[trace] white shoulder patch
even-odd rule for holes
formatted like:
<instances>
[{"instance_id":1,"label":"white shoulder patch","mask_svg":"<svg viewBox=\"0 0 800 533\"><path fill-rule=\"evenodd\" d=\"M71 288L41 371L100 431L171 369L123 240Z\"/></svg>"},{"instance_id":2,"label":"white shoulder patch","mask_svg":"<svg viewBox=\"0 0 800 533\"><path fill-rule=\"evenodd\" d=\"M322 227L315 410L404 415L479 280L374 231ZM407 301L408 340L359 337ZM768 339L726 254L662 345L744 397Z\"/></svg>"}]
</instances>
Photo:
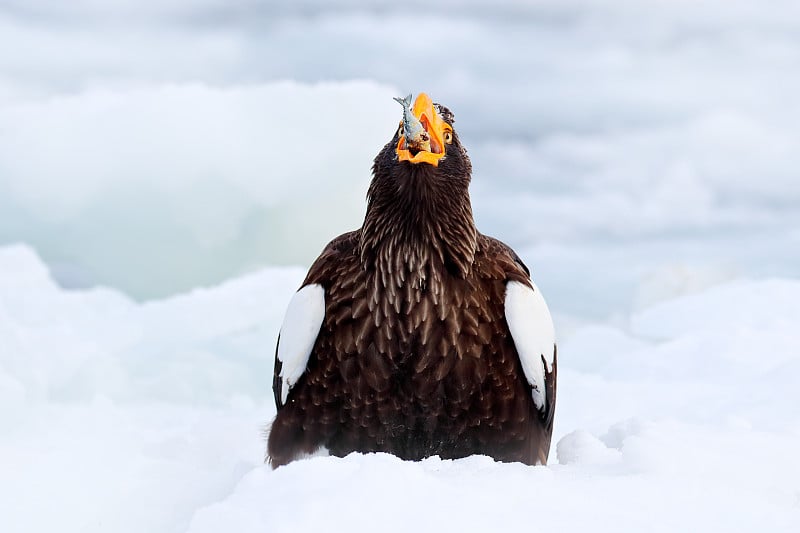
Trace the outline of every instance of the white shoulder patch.
<instances>
[{"instance_id":1,"label":"white shoulder patch","mask_svg":"<svg viewBox=\"0 0 800 533\"><path fill-rule=\"evenodd\" d=\"M533 289L518 281L509 281L506 286L505 307L505 314L511 335L520 358L524 373L532 388L533 399L538 409L543 410L546 402L545 385L545 365L547 365L547 371L551 371L555 353L555 334L552 319L547 305L538 288L533 283Z\"/></svg>"},{"instance_id":2,"label":"white shoulder patch","mask_svg":"<svg viewBox=\"0 0 800 533\"><path fill-rule=\"evenodd\" d=\"M277 356L282 364L280 376L282 380L281 395L281 404L285 403L290 389L297 381L305 370L312 350L323 322L325 311L325 293L323 287L318 284L312 284L303 287L295 293L288 306L281 328Z\"/></svg>"}]
</instances>

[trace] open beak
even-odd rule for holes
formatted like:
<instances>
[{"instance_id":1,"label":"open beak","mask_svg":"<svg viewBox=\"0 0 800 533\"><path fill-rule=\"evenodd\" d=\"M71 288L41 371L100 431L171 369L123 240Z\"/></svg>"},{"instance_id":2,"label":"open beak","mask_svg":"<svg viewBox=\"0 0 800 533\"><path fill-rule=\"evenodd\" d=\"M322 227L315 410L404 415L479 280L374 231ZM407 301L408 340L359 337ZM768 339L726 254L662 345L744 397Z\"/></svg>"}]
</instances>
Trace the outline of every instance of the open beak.
<instances>
[{"instance_id":1,"label":"open beak","mask_svg":"<svg viewBox=\"0 0 800 533\"><path fill-rule=\"evenodd\" d=\"M428 163L434 166L438 166L439 160L445 156L445 132L452 129L440 116L437 112L430 97L424 93L420 93L416 99L412 108L412 113L421 123L425 131L413 139L406 139L405 135L401 136L397 145L396 150L399 161L408 161L412 163Z\"/></svg>"}]
</instances>

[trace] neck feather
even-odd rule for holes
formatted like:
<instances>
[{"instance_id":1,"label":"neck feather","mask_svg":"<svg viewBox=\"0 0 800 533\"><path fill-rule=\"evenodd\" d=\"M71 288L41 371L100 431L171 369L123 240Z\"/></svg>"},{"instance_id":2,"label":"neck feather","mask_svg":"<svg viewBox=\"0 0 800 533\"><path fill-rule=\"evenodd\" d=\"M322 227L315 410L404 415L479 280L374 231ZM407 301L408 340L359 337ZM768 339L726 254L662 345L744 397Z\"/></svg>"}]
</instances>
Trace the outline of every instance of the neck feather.
<instances>
[{"instance_id":1,"label":"neck feather","mask_svg":"<svg viewBox=\"0 0 800 533\"><path fill-rule=\"evenodd\" d=\"M417 172L415 168L405 179L388 176L376 176L369 189L367 211L361 237L361 257L365 270L374 272L377 278L384 280L384 285L402 286L409 282L424 285L436 284L443 272L456 277L465 277L471 270L477 244L477 232L474 222L467 188L468 179L463 182L438 180L425 169Z\"/></svg>"}]
</instances>

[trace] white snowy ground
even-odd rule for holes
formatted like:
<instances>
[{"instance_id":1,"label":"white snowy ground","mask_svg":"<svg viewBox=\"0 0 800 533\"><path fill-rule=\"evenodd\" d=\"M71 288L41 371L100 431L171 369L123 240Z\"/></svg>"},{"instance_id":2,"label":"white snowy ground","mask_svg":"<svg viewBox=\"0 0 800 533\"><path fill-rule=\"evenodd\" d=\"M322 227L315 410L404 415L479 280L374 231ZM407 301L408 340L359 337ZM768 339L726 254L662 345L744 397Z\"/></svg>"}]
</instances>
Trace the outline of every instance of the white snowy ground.
<instances>
[{"instance_id":1,"label":"white snowy ground","mask_svg":"<svg viewBox=\"0 0 800 533\"><path fill-rule=\"evenodd\" d=\"M476 531L800 531L800 329L800 280L736 281L655 305L632 316L619 328L597 325L579 326L561 340L557 424L549 467L497 464L487 457L407 463L386 455L313 458L273 471L262 463L264 428L275 413L269 389L274 339L286 302L304 274L300 269L267 269L214 287L140 305L113 290L65 291L57 287L33 249L20 245L0 248L0 527L3 532L87 532Z\"/></svg>"}]
</instances>

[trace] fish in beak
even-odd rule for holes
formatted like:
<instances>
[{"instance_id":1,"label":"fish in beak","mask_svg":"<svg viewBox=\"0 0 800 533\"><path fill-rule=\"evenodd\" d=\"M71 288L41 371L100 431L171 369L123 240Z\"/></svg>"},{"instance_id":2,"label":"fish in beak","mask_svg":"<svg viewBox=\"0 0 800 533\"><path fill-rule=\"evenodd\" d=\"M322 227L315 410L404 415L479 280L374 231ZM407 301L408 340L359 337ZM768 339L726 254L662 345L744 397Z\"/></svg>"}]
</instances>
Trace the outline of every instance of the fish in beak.
<instances>
[{"instance_id":1,"label":"fish in beak","mask_svg":"<svg viewBox=\"0 0 800 533\"><path fill-rule=\"evenodd\" d=\"M445 155L445 147L452 139L452 127L441 118L429 96L421 92L416 99L412 108L411 103L412 96L410 95L403 99L393 98L403 106L402 132L396 148L396 152L399 161L408 161L415 164L420 163L426 163L436 166Z\"/></svg>"}]
</instances>

